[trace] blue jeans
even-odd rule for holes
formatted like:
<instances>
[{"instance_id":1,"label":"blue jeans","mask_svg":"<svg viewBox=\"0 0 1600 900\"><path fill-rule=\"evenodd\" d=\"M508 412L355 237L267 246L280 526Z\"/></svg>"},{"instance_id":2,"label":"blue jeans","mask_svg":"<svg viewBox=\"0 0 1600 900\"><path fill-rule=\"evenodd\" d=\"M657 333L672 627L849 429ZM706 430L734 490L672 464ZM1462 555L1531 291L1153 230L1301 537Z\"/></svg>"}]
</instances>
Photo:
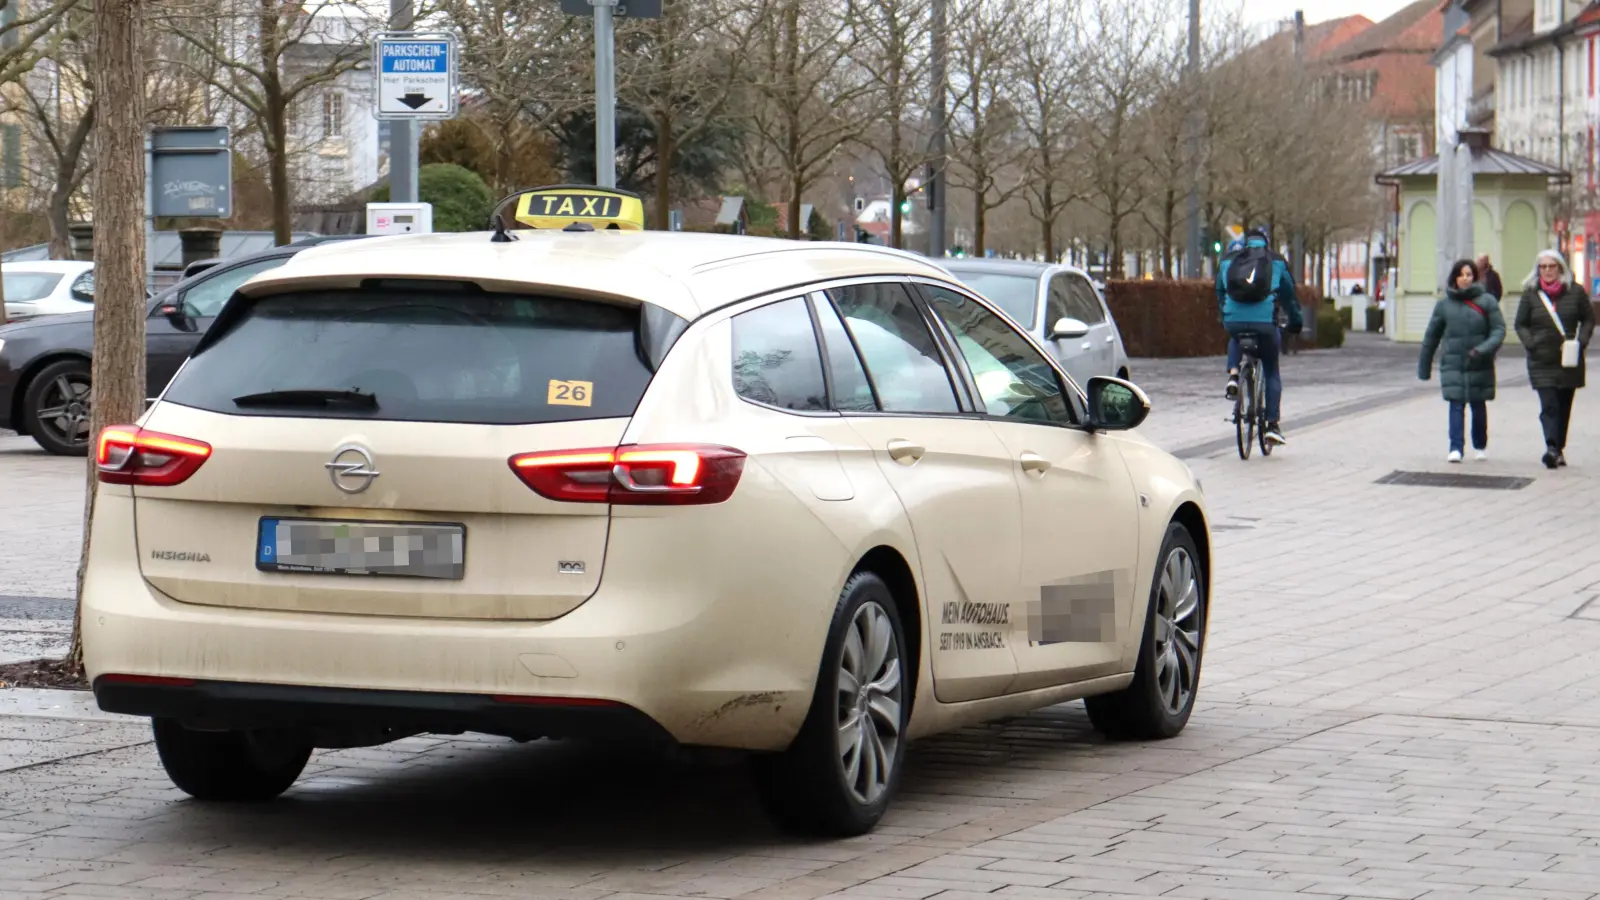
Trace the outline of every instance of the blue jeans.
<instances>
[{"instance_id":1,"label":"blue jeans","mask_svg":"<svg viewBox=\"0 0 1600 900\"><path fill-rule=\"evenodd\" d=\"M1472 411L1472 440L1475 451L1487 449L1488 435L1487 407L1485 401L1474 401L1470 403L1449 401L1449 430L1450 450L1458 452L1464 451L1464 439L1466 408L1470 404Z\"/></svg>"},{"instance_id":2,"label":"blue jeans","mask_svg":"<svg viewBox=\"0 0 1600 900\"><path fill-rule=\"evenodd\" d=\"M1231 336L1228 349L1228 368L1230 372L1237 370L1241 360L1241 353L1237 339L1240 334L1250 333L1258 336L1257 347L1265 383L1266 407L1266 416L1269 423L1279 422L1282 391L1280 368L1280 345L1279 330L1274 323L1229 323L1225 327Z\"/></svg>"}]
</instances>

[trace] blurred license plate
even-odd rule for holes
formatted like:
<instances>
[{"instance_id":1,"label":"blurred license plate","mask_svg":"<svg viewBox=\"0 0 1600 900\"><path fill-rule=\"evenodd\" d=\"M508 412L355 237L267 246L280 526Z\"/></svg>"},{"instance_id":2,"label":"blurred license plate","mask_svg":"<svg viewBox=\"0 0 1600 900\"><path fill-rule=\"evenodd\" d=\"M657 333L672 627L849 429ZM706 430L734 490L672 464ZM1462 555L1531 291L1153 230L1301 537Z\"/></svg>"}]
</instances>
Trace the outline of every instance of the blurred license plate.
<instances>
[{"instance_id":1,"label":"blurred license plate","mask_svg":"<svg viewBox=\"0 0 1600 900\"><path fill-rule=\"evenodd\" d=\"M264 518L260 520L257 550L257 568L264 571L394 576L461 580L464 576L465 526L453 524L351 522L328 520Z\"/></svg>"}]
</instances>

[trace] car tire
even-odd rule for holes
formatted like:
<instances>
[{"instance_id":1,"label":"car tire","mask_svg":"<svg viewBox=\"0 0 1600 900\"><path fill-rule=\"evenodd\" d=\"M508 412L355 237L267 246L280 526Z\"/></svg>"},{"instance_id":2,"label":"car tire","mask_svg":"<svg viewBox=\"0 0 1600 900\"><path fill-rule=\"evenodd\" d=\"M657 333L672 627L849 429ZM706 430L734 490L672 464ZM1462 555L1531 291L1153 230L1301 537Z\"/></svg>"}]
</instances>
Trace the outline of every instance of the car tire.
<instances>
[{"instance_id":1,"label":"car tire","mask_svg":"<svg viewBox=\"0 0 1600 900\"><path fill-rule=\"evenodd\" d=\"M1134 680L1120 691L1085 698L1085 703L1092 725L1111 739L1152 740L1174 737L1184 729L1191 714L1198 691L1203 655L1208 605L1198 549L1186 526L1175 522L1168 527L1155 570Z\"/></svg>"},{"instance_id":2,"label":"car tire","mask_svg":"<svg viewBox=\"0 0 1600 900\"><path fill-rule=\"evenodd\" d=\"M43 410L73 404L68 398L58 397L63 383L75 390L80 384L86 388L90 384L91 368L88 360L68 359L49 364L31 380L24 395L22 414L27 432L41 448L54 455L67 456L86 456L91 438L86 432L81 441L72 441L62 433L62 428L54 417L48 422L40 415ZM83 402L81 411L74 407L71 416L81 415L85 424L90 411L88 402Z\"/></svg>"},{"instance_id":3,"label":"car tire","mask_svg":"<svg viewBox=\"0 0 1600 900\"><path fill-rule=\"evenodd\" d=\"M153 726L156 747L163 766L174 785L198 800L226 802L261 802L276 798L291 786L303 771L311 752L310 743L287 731L202 731L190 729L173 719L154 719Z\"/></svg>"},{"instance_id":4,"label":"car tire","mask_svg":"<svg viewBox=\"0 0 1600 900\"><path fill-rule=\"evenodd\" d=\"M896 791L904 762L906 721L917 674L906 670L906 637L890 589L876 573L859 572L846 582L832 619L810 710L798 736L785 752L760 757L754 762L758 792L769 815L785 830L810 836L839 838L869 832L883 817ZM874 662L873 638L883 641L881 661ZM841 746L855 721L853 747Z\"/></svg>"}]
</instances>

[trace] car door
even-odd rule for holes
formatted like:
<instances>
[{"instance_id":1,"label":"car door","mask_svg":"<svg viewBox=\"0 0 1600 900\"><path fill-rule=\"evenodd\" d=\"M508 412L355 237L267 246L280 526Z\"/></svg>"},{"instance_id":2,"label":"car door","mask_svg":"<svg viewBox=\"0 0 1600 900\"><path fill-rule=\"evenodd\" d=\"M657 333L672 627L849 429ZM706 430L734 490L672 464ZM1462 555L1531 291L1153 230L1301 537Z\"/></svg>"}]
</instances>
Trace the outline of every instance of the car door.
<instances>
[{"instance_id":1,"label":"car door","mask_svg":"<svg viewBox=\"0 0 1600 900\"><path fill-rule=\"evenodd\" d=\"M1086 385L1088 375L1115 375L1116 370L1115 359L1116 331L1096 290L1084 276L1069 271L1064 276L1067 282L1069 295L1073 301L1074 315L1090 326L1090 331L1084 342L1087 346L1084 356L1086 376L1078 381L1080 385Z\"/></svg>"},{"instance_id":2,"label":"car door","mask_svg":"<svg viewBox=\"0 0 1600 900\"><path fill-rule=\"evenodd\" d=\"M936 695L941 702L956 702L1000 695L1010 689L1018 668L1011 646L1012 621L1017 611L1021 532L1020 498L1008 452L981 416L974 415L968 398L950 369L952 362L931 329L923 307L905 282L874 282L834 287L825 293L830 302L818 309L830 359L847 352L835 345L846 338L866 374L868 395L835 389L839 411L874 452L878 465L906 511L916 541Z\"/></svg>"},{"instance_id":3,"label":"car door","mask_svg":"<svg viewBox=\"0 0 1600 900\"><path fill-rule=\"evenodd\" d=\"M923 285L922 289L943 326L948 329L984 405L990 427L1006 448L1021 498L1022 521L1020 585L1025 598L1013 645L1020 673L1011 690L1022 691L1118 673L1134 602L1139 505L1129 472L1115 442L1078 427L1082 415L1042 353L1010 323L969 296L943 286Z\"/></svg>"},{"instance_id":4,"label":"car door","mask_svg":"<svg viewBox=\"0 0 1600 900\"><path fill-rule=\"evenodd\" d=\"M290 255L248 261L229 267L219 267L209 270L185 286L180 285L171 296L156 304L147 321L147 395L157 397L189 356L221 308L238 287L255 275L282 265Z\"/></svg>"}]
</instances>

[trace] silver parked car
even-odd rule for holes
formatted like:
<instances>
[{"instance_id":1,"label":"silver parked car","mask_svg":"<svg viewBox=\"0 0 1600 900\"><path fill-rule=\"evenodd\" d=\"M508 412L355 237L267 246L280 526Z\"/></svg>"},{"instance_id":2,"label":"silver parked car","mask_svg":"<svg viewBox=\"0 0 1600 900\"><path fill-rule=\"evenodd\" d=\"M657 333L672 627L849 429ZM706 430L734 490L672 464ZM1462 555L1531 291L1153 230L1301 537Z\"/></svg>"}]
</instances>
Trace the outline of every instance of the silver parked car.
<instances>
[{"instance_id":1,"label":"silver parked car","mask_svg":"<svg viewBox=\"0 0 1600 900\"><path fill-rule=\"evenodd\" d=\"M1129 378L1129 364L1122 338L1103 296L1083 271L1071 266L1011 260L965 259L940 261L958 279L1000 307L1010 317L1045 343L1081 388L1095 375Z\"/></svg>"}]
</instances>

